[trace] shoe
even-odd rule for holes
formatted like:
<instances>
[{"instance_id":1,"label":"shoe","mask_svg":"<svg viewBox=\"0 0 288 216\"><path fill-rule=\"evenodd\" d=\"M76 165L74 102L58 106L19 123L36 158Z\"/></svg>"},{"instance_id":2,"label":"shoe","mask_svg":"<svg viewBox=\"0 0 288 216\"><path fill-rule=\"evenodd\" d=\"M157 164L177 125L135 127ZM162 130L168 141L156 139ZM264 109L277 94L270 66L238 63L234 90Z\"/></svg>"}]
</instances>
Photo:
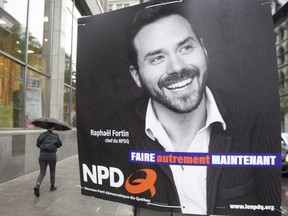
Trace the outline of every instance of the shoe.
<instances>
[{"instance_id":1,"label":"shoe","mask_svg":"<svg viewBox=\"0 0 288 216\"><path fill-rule=\"evenodd\" d=\"M50 191L55 191L57 188L58 187L52 186L50 187Z\"/></svg>"},{"instance_id":2,"label":"shoe","mask_svg":"<svg viewBox=\"0 0 288 216\"><path fill-rule=\"evenodd\" d=\"M34 186L34 195L38 197L40 196L39 187L40 186L36 186L35 188Z\"/></svg>"}]
</instances>

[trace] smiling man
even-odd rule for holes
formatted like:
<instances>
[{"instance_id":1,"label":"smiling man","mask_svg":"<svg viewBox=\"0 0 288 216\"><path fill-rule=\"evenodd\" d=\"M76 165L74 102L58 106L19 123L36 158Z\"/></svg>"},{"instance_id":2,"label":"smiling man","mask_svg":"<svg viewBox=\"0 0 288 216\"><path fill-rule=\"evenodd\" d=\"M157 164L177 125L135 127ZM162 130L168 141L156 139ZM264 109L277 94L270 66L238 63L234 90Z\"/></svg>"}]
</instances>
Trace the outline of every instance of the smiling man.
<instances>
[{"instance_id":1,"label":"smiling man","mask_svg":"<svg viewBox=\"0 0 288 216\"><path fill-rule=\"evenodd\" d=\"M202 42L198 40L188 21L178 14L173 14L162 18L142 28L135 36L133 42L136 52L138 64L137 69L131 64L130 71L138 87L142 87L150 98L149 109L155 121L159 120L172 142L172 148L176 151L187 151L198 130L205 125L206 117L206 94L204 94L206 88L207 70L207 54ZM192 123L190 120L197 118L197 121ZM187 136L187 131L194 131Z\"/></svg>"},{"instance_id":2,"label":"smiling man","mask_svg":"<svg viewBox=\"0 0 288 216\"><path fill-rule=\"evenodd\" d=\"M163 151L169 152L224 153L280 153L279 126L278 122L271 118L264 106L259 105L254 99L250 100L247 96L214 89L207 86L208 70L208 55L202 38L199 37L189 19L173 7L167 5L150 7L138 13L133 23L128 39L128 55L131 63L129 70L137 86L144 89L144 95L118 109L110 118L107 127L129 131L129 145L115 145L109 149L110 155L109 160L110 166L122 167L125 176L142 169L152 169L158 174L155 183L155 196L151 197L148 193L137 194L141 197L149 197L151 201L142 208L138 208L136 215L171 215L171 213L160 213L156 211L171 212L175 215L180 214L196 214L205 215L209 214L230 215L280 215L278 211L256 211L249 209L232 209L229 204L244 205L255 205L262 204L275 206L275 209L280 209L280 170L274 168L266 169L231 167L184 166L176 165L136 164L127 162L128 150ZM122 193L128 192L123 189Z\"/></svg>"},{"instance_id":3,"label":"smiling man","mask_svg":"<svg viewBox=\"0 0 288 216\"><path fill-rule=\"evenodd\" d=\"M156 110L166 108L176 113L187 113L196 110L200 104L204 102L203 95L206 86L207 62L207 54L202 42L198 40L189 23L182 16L174 14L160 19L142 28L137 34L134 39L134 45L137 52L138 66L138 70L131 64L130 69L131 73L138 87L143 87L149 94L153 100L153 104ZM165 106L162 108L159 106Z\"/></svg>"},{"instance_id":4,"label":"smiling man","mask_svg":"<svg viewBox=\"0 0 288 216\"><path fill-rule=\"evenodd\" d=\"M146 134L153 140L157 139L166 151L189 152L208 152L210 132L210 125L214 122L220 122L225 130L225 123L220 114L212 94L206 86L208 57L202 39L197 37L191 25L184 17L179 14L175 13L164 7L157 7L146 11L139 15L136 20L136 29L132 30L131 46L130 50L134 50L134 56L137 56L137 64L130 66L130 71L137 86L144 89L145 93L150 97L148 104L146 115ZM170 165L174 180L180 200L182 213L207 214L206 189L206 175L207 167L203 166L180 166ZM139 23L146 23L141 28ZM147 23L149 19L151 23Z\"/></svg>"}]
</instances>

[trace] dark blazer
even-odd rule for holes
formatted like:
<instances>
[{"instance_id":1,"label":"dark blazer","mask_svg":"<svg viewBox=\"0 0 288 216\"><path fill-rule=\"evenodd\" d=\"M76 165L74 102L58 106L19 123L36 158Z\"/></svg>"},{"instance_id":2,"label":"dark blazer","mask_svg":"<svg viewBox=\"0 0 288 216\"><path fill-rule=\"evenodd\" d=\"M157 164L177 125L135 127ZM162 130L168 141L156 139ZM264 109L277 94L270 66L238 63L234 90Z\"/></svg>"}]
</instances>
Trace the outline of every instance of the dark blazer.
<instances>
[{"instance_id":1,"label":"dark blazer","mask_svg":"<svg viewBox=\"0 0 288 216\"><path fill-rule=\"evenodd\" d=\"M207 169L207 213L217 215L280 215L281 195L281 172L280 168L223 167L213 167L209 166ZM220 112L228 128L224 131L220 123L213 123L211 133L209 148L209 153L280 153L280 122L278 118L270 115L263 105L257 103L255 100L243 95L220 91L216 94L212 91ZM158 165L129 163L128 150L165 151L158 141L153 141L145 135L145 118L148 98L142 97L132 101L119 109L110 117L106 128L129 131L129 137L130 141L129 145L119 144L102 144L99 150L111 152L108 158L106 154L98 159L104 164L120 168L124 172L124 176L128 176L132 173L142 168L150 168L156 171L157 175L157 180L155 184L156 191L156 195L151 198L150 190L135 196L144 197L152 201L148 205L144 202L128 201L130 204L159 211L181 212L180 208L174 206L180 206L179 200L171 171L168 165ZM273 206L274 211L267 210L233 209L233 204L238 205L254 205ZM124 187L115 189L116 193L128 194ZM115 201L122 201L115 198ZM153 204L161 204L161 206Z\"/></svg>"}]
</instances>

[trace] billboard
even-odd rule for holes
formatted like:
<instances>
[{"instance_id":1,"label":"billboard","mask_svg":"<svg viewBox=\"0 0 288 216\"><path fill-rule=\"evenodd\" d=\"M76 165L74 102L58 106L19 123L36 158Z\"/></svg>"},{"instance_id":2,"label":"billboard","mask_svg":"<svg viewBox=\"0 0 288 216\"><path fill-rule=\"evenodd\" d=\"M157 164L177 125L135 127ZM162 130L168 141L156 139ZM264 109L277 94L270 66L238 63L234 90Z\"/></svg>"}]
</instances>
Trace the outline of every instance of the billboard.
<instances>
[{"instance_id":1,"label":"billboard","mask_svg":"<svg viewBox=\"0 0 288 216\"><path fill-rule=\"evenodd\" d=\"M134 205L137 209L137 215L148 215L154 212L170 212L201 215L280 215L281 189L280 121L278 83L273 27L270 4L263 0L179 0L175 1L152 1L116 11L78 19L77 77L77 124L79 159L82 194L99 198Z\"/></svg>"}]
</instances>

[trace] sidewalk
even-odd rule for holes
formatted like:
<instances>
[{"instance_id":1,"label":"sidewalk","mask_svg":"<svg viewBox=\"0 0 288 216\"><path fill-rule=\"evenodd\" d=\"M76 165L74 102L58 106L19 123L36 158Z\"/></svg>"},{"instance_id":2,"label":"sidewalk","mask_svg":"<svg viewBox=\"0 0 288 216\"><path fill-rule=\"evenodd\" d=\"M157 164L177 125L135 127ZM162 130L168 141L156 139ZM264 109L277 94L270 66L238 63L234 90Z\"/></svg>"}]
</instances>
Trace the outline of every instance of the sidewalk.
<instances>
[{"instance_id":1,"label":"sidewalk","mask_svg":"<svg viewBox=\"0 0 288 216\"><path fill-rule=\"evenodd\" d=\"M81 195L80 186L78 161L78 157L77 155L58 162L56 169L56 183L57 191L50 192L50 182L49 167L40 189L40 197L35 197L33 190L39 171L36 171L12 180L4 183L0 184L0 215L7 216L80 216L78 215L87 216L133 216L133 210L131 206L113 202L101 200L96 198Z\"/></svg>"}]
</instances>

